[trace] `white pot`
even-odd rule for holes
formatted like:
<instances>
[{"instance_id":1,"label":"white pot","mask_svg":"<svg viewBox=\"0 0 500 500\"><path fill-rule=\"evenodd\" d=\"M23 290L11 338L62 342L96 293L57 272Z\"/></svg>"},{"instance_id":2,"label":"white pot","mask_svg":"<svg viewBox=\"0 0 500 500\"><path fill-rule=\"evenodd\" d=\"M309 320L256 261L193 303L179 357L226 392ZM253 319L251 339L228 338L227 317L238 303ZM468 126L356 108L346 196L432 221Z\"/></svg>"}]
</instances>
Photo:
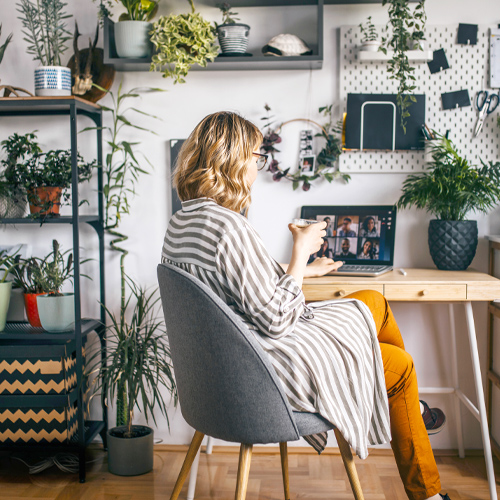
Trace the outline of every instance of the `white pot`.
<instances>
[{"instance_id":1,"label":"white pot","mask_svg":"<svg viewBox=\"0 0 500 500\"><path fill-rule=\"evenodd\" d=\"M380 46L380 41L374 40L376 41L366 41L362 43L361 51L373 52L377 52Z\"/></svg>"},{"instance_id":2,"label":"white pot","mask_svg":"<svg viewBox=\"0 0 500 500\"><path fill-rule=\"evenodd\" d=\"M6 324L7 312L9 307L10 299L11 294L12 282L11 281L0 283L0 332L4 330Z\"/></svg>"},{"instance_id":3,"label":"white pot","mask_svg":"<svg viewBox=\"0 0 500 500\"><path fill-rule=\"evenodd\" d=\"M71 71L69 67L55 66L41 66L34 71L35 86L35 96L71 96Z\"/></svg>"},{"instance_id":4,"label":"white pot","mask_svg":"<svg viewBox=\"0 0 500 500\"><path fill-rule=\"evenodd\" d=\"M121 58L141 58L150 57L152 52L152 45L149 34L152 29L152 23L144 21L120 21L114 24L115 43L117 55Z\"/></svg>"},{"instance_id":5,"label":"white pot","mask_svg":"<svg viewBox=\"0 0 500 500\"><path fill-rule=\"evenodd\" d=\"M60 296L45 294L37 296L37 303L39 316L42 327L47 331L53 333L68 331L73 329L75 321L74 310L74 293L66 293Z\"/></svg>"}]
</instances>

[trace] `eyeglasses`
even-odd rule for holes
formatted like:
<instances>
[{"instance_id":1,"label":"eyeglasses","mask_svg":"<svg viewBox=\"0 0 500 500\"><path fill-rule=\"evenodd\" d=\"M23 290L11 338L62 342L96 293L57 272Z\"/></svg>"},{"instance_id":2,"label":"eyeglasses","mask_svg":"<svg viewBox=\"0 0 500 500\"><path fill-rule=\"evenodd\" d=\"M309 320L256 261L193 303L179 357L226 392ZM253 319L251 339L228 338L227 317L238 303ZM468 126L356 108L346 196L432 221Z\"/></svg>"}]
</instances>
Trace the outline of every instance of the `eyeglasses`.
<instances>
[{"instance_id":1,"label":"eyeglasses","mask_svg":"<svg viewBox=\"0 0 500 500\"><path fill-rule=\"evenodd\" d=\"M267 164L268 156L270 155L256 153L252 153L253 155L258 157L257 162L257 167L258 171L262 170L266 165Z\"/></svg>"}]
</instances>

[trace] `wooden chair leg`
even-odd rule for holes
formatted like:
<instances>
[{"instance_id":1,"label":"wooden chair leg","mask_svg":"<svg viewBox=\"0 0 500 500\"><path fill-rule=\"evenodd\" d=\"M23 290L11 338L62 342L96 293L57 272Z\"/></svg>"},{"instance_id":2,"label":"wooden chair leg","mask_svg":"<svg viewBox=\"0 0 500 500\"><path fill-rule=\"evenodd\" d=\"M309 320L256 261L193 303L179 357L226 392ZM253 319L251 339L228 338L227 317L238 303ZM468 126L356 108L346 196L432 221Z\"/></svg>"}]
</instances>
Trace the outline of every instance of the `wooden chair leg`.
<instances>
[{"instance_id":1,"label":"wooden chair leg","mask_svg":"<svg viewBox=\"0 0 500 500\"><path fill-rule=\"evenodd\" d=\"M253 444L244 444L242 443L240 447L239 463L238 468L237 482L236 489L235 500L245 500L249 474Z\"/></svg>"},{"instance_id":2,"label":"wooden chair leg","mask_svg":"<svg viewBox=\"0 0 500 500\"><path fill-rule=\"evenodd\" d=\"M280 445L281 464L283 480L285 500L290 500L289 479L288 467L288 463L287 442L281 442Z\"/></svg>"},{"instance_id":3,"label":"wooden chair leg","mask_svg":"<svg viewBox=\"0 0 500 500\"><path fill-rule=\"evenodd\" d=\"M336 429L334 429L335 434L343 461L351 486L354 496L356 500L364 500L361 485L357 473L354 461L350 447L340 432Z\"/></svg>"},{"instance_id":4,"label":"wooden chair leg","mask_svg":"<svg viewBox=\"0 0 500 500\"><path fill-rule=\"evenodd\" d=\"M192 464L196 456L201 445L203 439L205 435L203 433L196 431L194 435L183 464L172 493L170 499L171 500L177 500L178 497L189 472Z\"/></svg>"}]
</instances>

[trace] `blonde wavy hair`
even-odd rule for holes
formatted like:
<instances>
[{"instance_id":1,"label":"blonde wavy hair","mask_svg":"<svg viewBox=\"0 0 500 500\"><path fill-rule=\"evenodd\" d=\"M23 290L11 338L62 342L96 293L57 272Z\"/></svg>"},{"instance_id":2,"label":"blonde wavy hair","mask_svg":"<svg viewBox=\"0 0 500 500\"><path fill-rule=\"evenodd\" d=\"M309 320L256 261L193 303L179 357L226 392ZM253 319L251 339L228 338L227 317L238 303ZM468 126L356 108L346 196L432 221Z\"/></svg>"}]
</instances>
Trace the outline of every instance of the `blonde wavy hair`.
<instances>
[{"instance_id":1,"label":"blonde wavy hair","mask_svg":"<svg viewBox=\"0 0 500 500\"><path fill-rule=\"evenodd\" d=\"M251 200L250 190L251 186L247 183L246 175L253 151L262 143L263 137L259 129L252 123L235 113L229 112L218 112L207 116L198 124L183 145L179 153L174 173L173 181L180 200L185 201L202 197L207 197L212 199L221 206L237 212L241 212L249 207Z\"/></svg>"}]
</instances>

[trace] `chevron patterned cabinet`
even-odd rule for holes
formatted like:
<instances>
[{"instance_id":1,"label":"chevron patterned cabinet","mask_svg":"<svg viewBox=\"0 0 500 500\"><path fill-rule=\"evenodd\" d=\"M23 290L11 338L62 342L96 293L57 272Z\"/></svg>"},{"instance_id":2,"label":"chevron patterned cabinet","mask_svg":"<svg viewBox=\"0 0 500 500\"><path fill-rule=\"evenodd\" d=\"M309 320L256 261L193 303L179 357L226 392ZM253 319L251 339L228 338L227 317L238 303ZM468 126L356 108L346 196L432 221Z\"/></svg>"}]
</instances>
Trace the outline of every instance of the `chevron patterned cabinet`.
<instances>
[{"instance_id":1,"label":"chevron patterned cabinet","mask_svg":"<svg viewBox=\"0 0 500 500\"><path fill-rule=\"evenodd\" d=\"M8 405L0 405L0 443L13 444L27 444L36 443L43 444L54 443L67 444L76 436L78 428L77 413L76 343L74 340L58 345L52 345L48 351L45 346L36 344L30 345L22 344L2 345L0 352L0 396L7 397ZM81 353L85 362L85 345Z\"/></svg>"}]
</instances>

